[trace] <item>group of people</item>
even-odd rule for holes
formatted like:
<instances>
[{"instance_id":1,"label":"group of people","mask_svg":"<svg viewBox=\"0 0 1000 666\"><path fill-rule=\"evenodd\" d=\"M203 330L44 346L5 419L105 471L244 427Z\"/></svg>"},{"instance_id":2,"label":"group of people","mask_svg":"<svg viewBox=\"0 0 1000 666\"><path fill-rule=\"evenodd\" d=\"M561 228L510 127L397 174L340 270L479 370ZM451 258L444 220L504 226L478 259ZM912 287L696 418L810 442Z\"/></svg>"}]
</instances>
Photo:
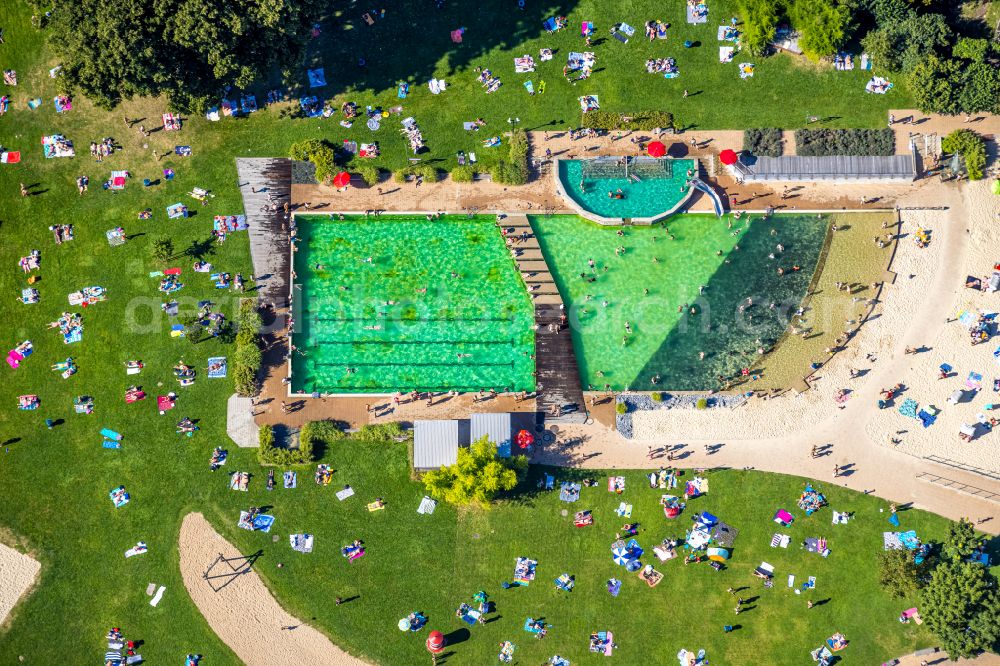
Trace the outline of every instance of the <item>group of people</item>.
<instances>
[{"instance_id":1,"label":"group of people","mask_svg":"<svg viewBox=\"0 0 1000 666\"><path fill-rule=\"evenodd\" d=\"M112 154L119 148L112 137L106 137L100 142L91 142L90 147L90 154L98 162L102 162L104 157L110 156Z\"/></svg>"}]
</instances>

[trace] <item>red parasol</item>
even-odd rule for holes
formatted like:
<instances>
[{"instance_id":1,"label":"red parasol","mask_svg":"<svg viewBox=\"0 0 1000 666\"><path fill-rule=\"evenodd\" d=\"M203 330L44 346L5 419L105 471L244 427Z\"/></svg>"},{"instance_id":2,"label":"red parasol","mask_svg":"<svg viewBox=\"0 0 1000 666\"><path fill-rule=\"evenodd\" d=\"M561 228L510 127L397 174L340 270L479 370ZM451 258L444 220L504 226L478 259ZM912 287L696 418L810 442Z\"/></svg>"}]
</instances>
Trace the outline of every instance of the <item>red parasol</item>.
<instances>
[{"instance_id":1,"label":"red parasol","mask_svg":"<svg viewBox=\"0 0 1000 666\"><path fill-rule=\"evenodd\" d=\"M515 440L520 449L526 449L532 446L535 439L533 435L526 430L520 430L517 434Z\"/></svg>"},{"instance_id":2,"label":"red parasol","mask_svg":"<svg viewBox=\"0 0 1000 666\"><path fill-rule=\"evenodd\" d=\"M657 158L662 157L666 154L666 146L662 142L658 141L654 141L647 145L647 152L649 156Z\"/></svg>"},{"instance_id":3,"label":"red parasol","mask_svg":"<svg viewBox=\"0 0 1000 666\"><path fill-rule=\"evenodd\" d=\"M333 185L337 188L343 188L348 186L350 182L350 174L346 172L340 172L334 177L333 181Z\"/></svg>"},{"instance_id":4,"label":"red parasol","mask_svg":"<svg viewBox=\"0 0 1000 666\"><path fill-rule=\"evenodd\" d=\"M438 654L444 650L446 642L444 635L439 631L430 631L426 643L427 650L433 654Z\"/></svg>"},{"instance_id":5,"label":"red parasol","mask_svg":"<svg viewBox=\"0 0 1000 666\"><path fill-rule=\"evenodd\" d=\"M738 156L736 152L731 149L726 149L720 152L720 161L725 165L731 165L735 164L738 160Z\"/></svg>"}]
</instances>

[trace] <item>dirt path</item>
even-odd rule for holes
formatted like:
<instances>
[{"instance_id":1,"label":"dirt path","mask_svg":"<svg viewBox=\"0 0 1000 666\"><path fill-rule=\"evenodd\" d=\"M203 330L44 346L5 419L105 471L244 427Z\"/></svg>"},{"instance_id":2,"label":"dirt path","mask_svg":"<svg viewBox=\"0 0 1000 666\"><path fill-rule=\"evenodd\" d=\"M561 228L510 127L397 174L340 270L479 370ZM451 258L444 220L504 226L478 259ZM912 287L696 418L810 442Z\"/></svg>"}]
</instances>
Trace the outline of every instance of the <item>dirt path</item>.
<instances>
[{"instance_id":1,"label":"dirt path","mask_svg":"<svg viewBox=\"0 0 1000 666\"><path fill-rule=\"evenodd\" d=\"M319 666L354 666L368 663L351 656L333 644L325 635L286 612L277 602L253 569L236 577L217 593L202 575L221 553L226 557L241 557L241 553L214 530L201 513L191 513L184 517L179 536L180 566L185 586L192 599L213 630L247 666L297 666L304 664ZM4 600L2 583L4 576L0 575L0 604ZM0 574L3 574L3 559L0 551ZM221 587L218 578L214 586Z\"/></svg>"},{"instance_id":2,"label":"dirt path","mask_svg":"<svg viewBox=\"0 0 1000 666\"><path fill-rule=\"evenodd\" d=\"M40 563L29 556L0 543L0 628L4 625L6 619L23 595L28 592L34 583L41 567Z\"/></svg>"}]
</instances>

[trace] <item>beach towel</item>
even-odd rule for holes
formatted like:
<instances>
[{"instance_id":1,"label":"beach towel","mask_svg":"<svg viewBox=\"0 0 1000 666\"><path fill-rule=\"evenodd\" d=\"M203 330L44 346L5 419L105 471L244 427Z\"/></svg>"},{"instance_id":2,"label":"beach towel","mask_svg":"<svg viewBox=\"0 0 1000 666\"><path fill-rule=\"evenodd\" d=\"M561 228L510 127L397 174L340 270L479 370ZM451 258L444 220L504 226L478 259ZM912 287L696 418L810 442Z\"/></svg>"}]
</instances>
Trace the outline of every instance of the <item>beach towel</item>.
<instances>
[{"instance_id":1,"label":"beach towel","mask_svg":"<svg viewBox=\"0 0 1000 666\"><path fill-rule=\"evenodd\" d=\"M982 381L983 377L981 373L970 372L967 378L966 382L966 386L971 389L976 390L980 390L982 387Z\"/></svg>"},{"instance_id":2,"label":"beach towel","mask_svg":"<svg viewBox=\"0 0 1000 666\"><path fill-rule=\"evenodd\" d=\"M725 46L723 47L719 47L719 63L728 63L732 61L734 57L735 51L734 47Z\"/></svg>"},{"instance_id":3,"label":"beach towel","mask_svg":"<svg viewBox=\"0 0 1000 666\"><path fill-rule=\"evenodd\" d=\"M621 517L627 518L631 517L633 508L632 504L626 504L625 502L621 502L619 506L616 510L616 514Z\"/></svg>"},{"instance_id":4,"label":"beach towel","mask_svg":"<svg viewBox=\"0 0 1000 666\"><path fill-rule=\"evenodd\" d=\"M214 122L220 121L220 114L218 106L210 106L207 110L205 115L207 120Z\"/></svg>"},{"instance_id":5,"label":"beach towel","mask_svg":"<svg viewBox=\"0 0 1000 666\"><path fill-rule=\"evenodd\" d=\"M913 418L917 418L918 403L914 400L908 397L900 406L898 410L901 415Z\"/></svg>"},{"instance_id":6,"label":"beach towel","mask_svg":"<svg viewBox=\"0 0 1000 666\"><path fill-rule=\"evenodd\" d=\"M325 77L324 68L307 69L307 75L309 83L309 87L311 88L324 87L327 83Z\"/></svg>"},{"instance_id":7,"label":"beach towel","mask_svg":"<svg viewBox=\"0 0 1000 666\"><path fill-rule=\"evenodd\" d=\"M130 558L137 555L143 554L147 552L147 547L144 542L140 541L133 547L128 550L124 553L125 558Z\"/></svg>"},{"instance_id":8,"label":"beach towel","mask_svg":"<svg viewBox=\"0 0 1000 666\"><path fill-rule=\"evenodd\" d=\"M600 109L599 99L597 95L587 95L579 98L580 106L584 114L590 111Z\"/></svg>"},{"instance_id":9,"label":"beach towel","mask_svg":"<svg viewBox=\"0 0 1000 666\"><path fill-rule=\"evenodd\" d=\"M608 491L613 492L620 493L624 491L625 487L625 478L622 476L612 476L608 478Z\"/></svg>"},{"instance_id":10,"label":"beach towel","mask_svg":"<svg viewBox=\"0 0 1000 666\"><path fill-rule=\"evenodd\" d=\"M621 581L617 579L613 578L607 581L607 589L609 593L613 597L617 597L620 591L621 587Z\"/></svg>"},{"instance_id":11,"label":"beach towel","mask_svg":"<svg viewBox=\"0 0 1000 666\"><path fill-rule=\"evenodd\" d=\"M3 151L0 155L0 163L8 164L12 164L19 163L21 158L21 154L17 151Z\"/></svg>"},{"instance_id":12,"label":"beach towel","mask_svg":"<svg viewBox=\"0 0 1000 666\"><path fill-rule=\"evenodd\" d=\"M917 414L917 418L921 421L924 428L928 428L936 422L936 415L931 414L925 409L921 409Z\"/></svg>"},{"instance_id":13,"label":"beach towel","mask_svg":"<svg viewBox=\"0 0 1000 666\"><path fill-rule=\"evenodd\" d=\"M296 488L297 484L297 476L296 472L292 471L285 471L283 474L283 487L286 489L292 489Z\"/></svg>"},{"instance_id":14,"label":"beach towel","mask_svg":"<svg viewBox=\"0 0 1000 666\"><path fill-rule=\"evenodd\" d=\"M53 99L56 112L61 113L72 109L72 103L70 98L65 96L58 96Z\"/></svg>"},{"instance_id":15,"label":"beach towel","mask_svg":"<svg viewBox=\"0 0 1000 666\"><path fill-rule=\"evenodd\" d=\"M166 208L167 215L169 219L187 218L187 206L182 203L175 203Z\"/></svg>"},{"instance_id":16,"label":"beach towel","mask_svg":"<svg viewBox=\"0 0 1000 666\"><path fill-rule=\"evenodd\" d=\"M833 511L832 524L847 524L849 520L850 516L847 512L840 513L842 512Z\"/></svg>"},{"instance_id":17,"label":"beach towel","mask_svg":"<svg viewBox=\"0 0 1000 666\"><path fill-rule=\"evenodd\" d=\"M275 520L273 516L261 514L256 515L251 522L248 523L249 513L245 511L241 511L238 526L249 531L254 531L269 532Z\"/></svg>"},{"instance_id":18,"label":"beach towel","mask_svg":"<svg viewBox=\"0 0 1000 666\"><path fill-rule=\"evenodd\" d=\"M409 85L405 82L401 82L398 86L397 91L397 97L402 99L407 97L409 89Z\"/></svg>"},{"instance_id":19,"label":"beach towel","mask_svg":"<svg viewBox=\"0 0 1000 666\"><path fill-rule=\"evenodd\" d=\"M304 534L290 534L289 537L290 544L292 549L304 553L310 553L313 551L314 535L302 533Z\"/></svg>"},{"instance_id":20,"label":"beach towel","mask_svg":"<svg viewBox=\"0 0 1000 666\"><path fill-rule=\"evenodd\" d=\"M226 357L210 357L208 360L208 367L207 376L210 378L225 378L227 374L227 362Z\"/></svg>"},{"instance_id":21,"label":"beach towel","mask_svg":"<svg viewBox=\"0 0 1000 666\"><path fill-rule=\"evenodd\" d=\"M445 91L447 87L446 81L442 79L431 79L428 84L431 93L435 95Z\"/></svg>"},{"instance_id":22,"label":"beach towel","mask_svg":"<svg viewBox=\"0 0 1000 666\"><path fill-rule=\"evenodd\" d=\"M345 488L337 492L336 496L339 501L343 501L355 494L354 490L349 486L345 486Z\"/></svg>"},{"instance_id":23,"label":"beach towel","mask_svg":"<svg viewBox=\"0 0 1000 666\"><path fill-rule=\"evenodd\" d=\"M861 61L860 68L863 70L872 70L872 61L867 53L861 53Z\"/></svg>"},{"instance_id":24,"label":"beach towel","mask_svg":"<svg viewBox=\"0 0 1000 666\"><path fill-rule=\"evenodd\" d=\"M625 34L628 38L634 36L635 28L624 22L618 25L618 31Z\"/></svg>"},{"instance_id":25,"label":"beach towel","mask_svg":"<svg viewBox=\"0 0 1000 666\"><path fill-rule=\"evenodd\" d=\"M156 607L161 600L163 596L166 589L165 586L159 586L159 587L153 597L150 601L150 606Z\"/></svg>"},{"instance_id":26,"label":"beach towel","mask_svg":"<svg viewBox=\"0 0 1000 666\"><path fill-rule=\"evenodd\" d=\"M770 544L771 548L779 547L783 548L787 548L790 542L790 536L775 533L772 537Z\"/></svg>"},{"instance_id":27,"label":"beach towel","mask_svg":"<svg viewBox=\"0 0 1000 666\"><path fill-rule=\"evenodd\" d=\"M581 36L586 36L594 32L594 26L592 22L588 21L581 22Z\"/></svg>"},{"instance_id":28,"label":"beach towel","mask_svg":"<svg viewBox=\"0 0 1000 666\"><path fill-rule=\"evenodd\" d=\"M175 401L168 396L161 395L157 397L157 407L160 412L168 411L173 409L175 405Z\"/></svg>"},{"instance_id":29,"label":"beach towel","mask_svg":"<svg viewBox=\"0 0 1000 666\"><path fill-rule=\"evenodd\" d=\"M753 77L755 65L751 63L740 63L738 67L739 67L740 78L745 79Z\"/></svg>"},{"instance_id":30,"label":"beach towel","mask_svg":"<svg viewBox=\"0 0 1000 666\"><path fill-rule=\"evenodd\" d=\"M702 3L694 4L688 1L686 11L687 22L691 24L706 24L708 20L708 7Z\"/></svg>"},{"instance_id":31,"label":"beach towel","mask_svg":"<svg viewBox=\"0 0 1000 666\"><path fill-rule=\"evenodd\" d=\"M28 100L27 104L29 109L33 110L39 107L42 102L41 98L34 98Z\"/></svg>"},{"instance_id":32,"label":"beach towel","mask_svg":"<svg viewBox=\"0 0 1000 666\"><path fill-rule=\"evenodd\" d=\"M258 107L255 96L251 94L246 94L248 95L241 96L240 105L242 111L247 114L252 113L258 110Z\"/></svg>"},{"instance_id":33,"label":"beach towel","mask_svg":"<svg viewBox=\"0 0 1000 666\"><path fill-rule=\"evenodd\" d=\"M451 31L450 36L451 34L451 40L455 43L462 43L465 27Z\"/></svg>"},{"instance_id":34,"label":"beach towel","mask_svg":"<svg viewBox=\"0 0 1000 666\"><path fill-rule=\"evenodd\" d=\"M558 28L556 20L556 17L553 16L543 21L543 29L547 32L555 32Z\"/></svg>"},{"instance_id":35,"label":"beach towel","mask_svg":"<svg viewBox=\"0 0 1000 666\"><path fill-rule=\"evenodd\" d=\"M565 482L561 484L559 496L559 500L566 502L574 502L580 499L581 484L575 483Z\"/></svg>"},{"instance_id":36,"label":"beach towel","mask_svg":"<svg viewBox=\"0 0 1000 666\"><path fill-rule=\"evenodd\" d=\"M436 501L424 495L417 510L417 514L432 515L436 507Z\"/></svg>"},{"instance_id":37,"label":"beach towel","mask_svg":"<svg viewBox=\"0 0 1000 666\"><path fill-rule=\"evenodd\" d=\"M627 36L618 31L616 31L611 34L615 39L624 44L628 43L629 39Z\"/></svg>"}]
</instances>

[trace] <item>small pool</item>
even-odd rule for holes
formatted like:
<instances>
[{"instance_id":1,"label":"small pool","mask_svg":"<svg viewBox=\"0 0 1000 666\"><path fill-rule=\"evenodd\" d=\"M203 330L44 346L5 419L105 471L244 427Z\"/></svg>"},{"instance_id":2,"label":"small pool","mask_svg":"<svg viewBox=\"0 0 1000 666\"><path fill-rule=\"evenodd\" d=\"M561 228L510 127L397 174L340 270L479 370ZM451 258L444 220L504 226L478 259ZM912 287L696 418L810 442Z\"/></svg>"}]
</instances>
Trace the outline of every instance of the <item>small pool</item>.
<instances>
[{"instance_id":1,"label":"small pool","mask_svg":"<svg viewBox=\"0 0 1000 666\"><path fill-rule=\"evenodd\" d=\"M580 208L587 212L606 218L656 218L672 210L689 195L691 188L686 184L690 174L696 167L695 161L690 159L674 159L630 158L627 164L621 164L621 158L595 158L588 160L560 160L558 173L564 193Z\"/></svg>"}]
</instances>

